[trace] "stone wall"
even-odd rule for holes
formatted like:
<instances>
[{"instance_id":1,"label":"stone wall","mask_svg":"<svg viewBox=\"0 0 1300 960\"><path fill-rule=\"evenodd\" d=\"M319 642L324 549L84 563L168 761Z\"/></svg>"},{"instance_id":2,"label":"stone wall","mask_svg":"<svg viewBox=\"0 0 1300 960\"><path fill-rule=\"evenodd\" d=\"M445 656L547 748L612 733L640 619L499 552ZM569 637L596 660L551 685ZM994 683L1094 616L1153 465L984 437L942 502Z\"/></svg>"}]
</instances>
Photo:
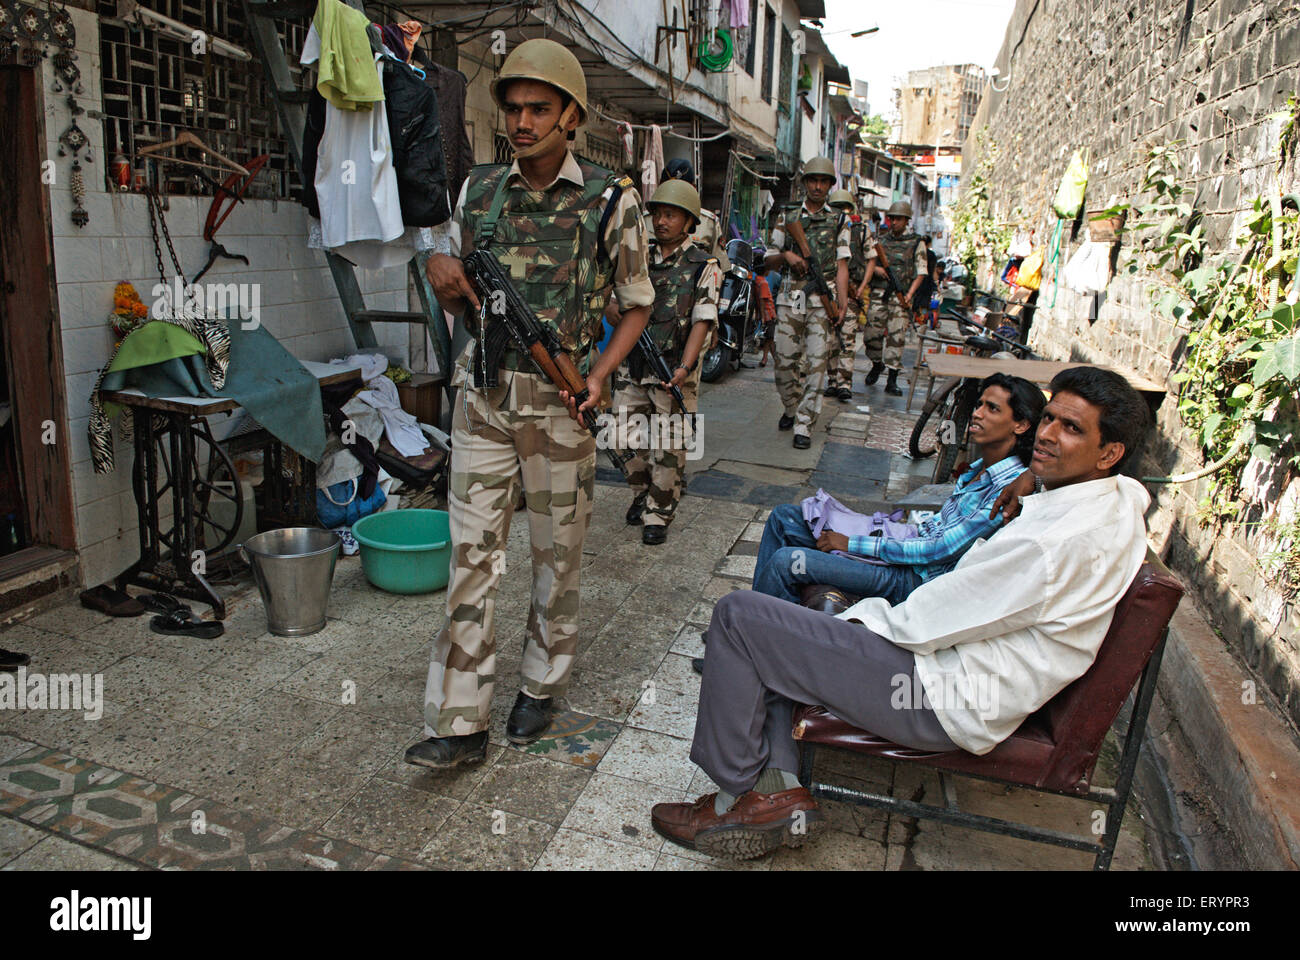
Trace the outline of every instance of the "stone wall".
<instances>
[{"instance_id":1,"label":"stone wall","mask_svg":"<svg viewBox=\"0 0 1300 960\"><path fill-rule=\"evenodd\" d=\"M1193 188L1216 259L1235 249L1232 241L1255 197L1298 190L1295 167L1277 169L1280 121L1272 117L1300 86L1300 3L1293 0L1019 0L998 60L1000 92L989 88L966 148L966 170L973 169L975 132L987 121L989 136L1003 148L1003 163L993 189L994 213L1002 221L1036 230L1036 241L1046 246L1056 222L1050 203L1073 150L1090 150L1091 168L1085 209L1103 209L1116 200L1136 203L1150 147L1182 140L1183 180ZM1202 528L1195 515L1208 481L1157 487L1148 519L1152 543L1187 582L1224 638L1274 693L1294 723L1300 721L1300 603L1265 578L1256 560L1274 546L1244 528ZM1098 298L1054 289L1048 268L1030 342L1045 357L1122 364L1158 382L1166 382L1182 332L1150 309L1147 289L1121 272ZM1137 468L1142 475L1168 475L1202 467L1202 450L1180 423L1173 385L1157 416L1158 431ZM1247 473L1263 481L1246 485L1259 515L1294 517L1300 481L1276 465L1252 463ZM1061 266L1085 239L1083 229L1075 239L1066 224Z\"/></svg>"}]
</instances>

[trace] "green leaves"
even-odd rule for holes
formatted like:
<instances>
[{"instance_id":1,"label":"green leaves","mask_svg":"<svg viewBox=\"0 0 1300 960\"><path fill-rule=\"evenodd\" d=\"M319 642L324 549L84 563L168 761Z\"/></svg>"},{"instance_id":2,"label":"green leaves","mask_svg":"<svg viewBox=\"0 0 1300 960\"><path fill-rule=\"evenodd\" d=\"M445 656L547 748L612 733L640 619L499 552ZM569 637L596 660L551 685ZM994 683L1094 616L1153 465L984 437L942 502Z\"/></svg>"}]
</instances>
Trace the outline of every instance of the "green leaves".
<instances>
[{"instance_id":1,"label":"green leaves","mask_svg":"<svg viewBox=\"0 0 1300 960\"><path fill-rule=\"evenodd\" d=\"M1255 386L1260 386L1279 374L1287 383L1294 383L1300 376L1300 335L1293 333L1290 337L1270 343L1264 349L1254 366L1252 379Z\"/></svg>"}]
</instances>

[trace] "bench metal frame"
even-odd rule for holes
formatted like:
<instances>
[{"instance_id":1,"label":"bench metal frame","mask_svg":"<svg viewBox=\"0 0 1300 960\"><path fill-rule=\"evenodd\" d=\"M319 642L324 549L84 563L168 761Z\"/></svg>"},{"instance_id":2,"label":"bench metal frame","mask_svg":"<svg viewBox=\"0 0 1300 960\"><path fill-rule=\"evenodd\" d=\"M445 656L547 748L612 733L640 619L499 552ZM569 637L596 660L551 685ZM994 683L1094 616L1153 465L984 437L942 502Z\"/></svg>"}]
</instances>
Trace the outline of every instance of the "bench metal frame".
<instances>
[{"instance_id":1,"label":"bench metal frame","mask_svg":"<svg viewBox=\"0 0 1300 960\"><path fill-rule=\"evenodd\" d=\"M1168 635L1166 626L1141 675L1120 758L1116 785L1110 788L1092 786L1084 793L1047 789L1004 778L936 768L924 759L908 760L890 757L893 763L919 765L937 769L945 805L939 806L813 781L812 776L816 748L826 745L797 740L801 748L800 782L815 796L882 809L909 817L934 820L962 827L1095 853L1094 870L1105 871L1109 869L1115 850L1157 684L1158 673ZM953 773L975 779L1095 802L1106 808L1105 829L1100 840L1047 828L966 812L958 808L955 788L948 776ZM827 748L861 756L859 751L838 747Z\"/></svg>"}]
</instances>

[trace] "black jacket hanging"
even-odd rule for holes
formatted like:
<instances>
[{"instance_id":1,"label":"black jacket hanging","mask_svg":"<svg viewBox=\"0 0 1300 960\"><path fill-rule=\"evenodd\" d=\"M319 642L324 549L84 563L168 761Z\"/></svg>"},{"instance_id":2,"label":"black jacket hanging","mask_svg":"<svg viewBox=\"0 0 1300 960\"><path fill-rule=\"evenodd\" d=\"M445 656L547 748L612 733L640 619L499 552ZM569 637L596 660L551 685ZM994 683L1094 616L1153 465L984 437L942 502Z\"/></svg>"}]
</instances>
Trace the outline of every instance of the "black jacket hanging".
<instances>
[{"instance_id":1,"label":"black jacket hanging","mask_svg":"<svg viewBox=\"0 0 1300 960\"><path fill-rule=\"evenodd\" d=\"M407 226L429 227L443 223L450 218L452 212L448 195L446 167L441 139L437 99L433 89L423 81L411 67L390 57L382 59L385 100L403 223Z\"/></svg>"}]
</instances>

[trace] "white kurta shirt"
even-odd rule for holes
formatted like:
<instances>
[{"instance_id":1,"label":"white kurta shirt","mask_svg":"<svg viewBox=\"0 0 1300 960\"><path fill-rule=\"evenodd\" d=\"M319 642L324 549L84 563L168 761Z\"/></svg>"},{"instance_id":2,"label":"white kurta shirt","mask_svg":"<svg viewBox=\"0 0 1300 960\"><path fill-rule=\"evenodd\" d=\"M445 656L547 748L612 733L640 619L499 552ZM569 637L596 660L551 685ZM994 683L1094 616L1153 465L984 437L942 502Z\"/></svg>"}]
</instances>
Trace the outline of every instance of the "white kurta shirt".
<instances>
[{"instance_id":1,"label":"white kurta shirt","mask_svg":"<svg viewBox=\"0 0 1300 960\"><path fill-rule=\"evenodd\" d=\"M942 726L954 743L973 754L985 754L1016 730L1023 720L1089 669L1110 626L1114 608L1134 578L1147 551L1144 512L1151 499L1140 483L1128 477L1108 477L1024 497L1021 514L989 540L977 540L951 572L922 584L904 602L892 607L881 598L866 598L838 616L863 625L915 654L916 671Z\"/></svg>"}]
</instances>

